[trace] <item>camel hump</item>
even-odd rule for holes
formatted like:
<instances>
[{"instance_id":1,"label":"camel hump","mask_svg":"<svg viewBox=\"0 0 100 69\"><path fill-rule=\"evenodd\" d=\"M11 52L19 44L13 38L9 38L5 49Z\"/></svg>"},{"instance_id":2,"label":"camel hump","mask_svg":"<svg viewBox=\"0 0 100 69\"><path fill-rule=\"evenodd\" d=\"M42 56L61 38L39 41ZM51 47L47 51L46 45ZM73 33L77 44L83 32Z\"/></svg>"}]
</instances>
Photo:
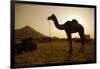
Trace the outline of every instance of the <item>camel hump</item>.
<instances>
[{"instance_id":1,"label":"camel hump","mask_svg":"<svg viewBox=\"0 0 100 69\"><path fill-rule=\"evenodd\" d=\"M76 23L75 24L79 22L75 19L74 20L73 18L72 23Z\"/></svg>"}]
</instances>

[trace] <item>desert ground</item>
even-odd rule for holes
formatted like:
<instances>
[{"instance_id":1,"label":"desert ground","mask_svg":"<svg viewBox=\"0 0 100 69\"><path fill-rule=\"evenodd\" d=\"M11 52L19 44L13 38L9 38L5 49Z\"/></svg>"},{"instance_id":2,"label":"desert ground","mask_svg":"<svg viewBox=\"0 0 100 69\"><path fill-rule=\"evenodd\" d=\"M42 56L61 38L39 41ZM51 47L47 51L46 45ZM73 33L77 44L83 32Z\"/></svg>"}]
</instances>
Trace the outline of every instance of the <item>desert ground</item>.
<instances>
[{"instance_id":1,"label":"desert ground","mask_svg":"<svg viewBox=\"0 0 100 69\"><path fill-rule=\"evenodd\" d=\"M91 41L87 43L86 42L85 48L85 52L83 53L79 53L79 48L80 50L81 44L79 43L77 43L73 41L73 51L72 55L69 55L68 51L69 47L68 41L64 40L54 40L56 41L46 42L39 42L37 45L37 50L23 53L16 55L15 56L15 65L16 67L26 65L26 66L29 65L34 65L45 64L43 65L48 64L53 64L62 63L66 63L81 62L89 62L87 61L91 62L95 61L95 46L93 41Z\"/></svg>"}]
</instances>

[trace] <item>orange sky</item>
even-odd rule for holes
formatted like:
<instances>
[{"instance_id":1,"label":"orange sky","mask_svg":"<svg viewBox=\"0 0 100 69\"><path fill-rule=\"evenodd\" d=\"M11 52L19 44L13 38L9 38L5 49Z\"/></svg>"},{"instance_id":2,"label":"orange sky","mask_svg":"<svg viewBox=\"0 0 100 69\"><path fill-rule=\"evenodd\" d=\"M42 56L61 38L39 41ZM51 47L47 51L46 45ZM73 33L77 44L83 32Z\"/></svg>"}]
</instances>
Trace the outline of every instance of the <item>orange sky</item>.
<instances>
[{"instance_id":1,"label":"orange sky","mask_svg":"<svg viewBox=\"0 0 100 69\"><path fill-rule=\"evenodd\" d=\"M67 7L53 6L48 6L40 5L20 4L16 4L15 7L15 29L18 29L24 27L26 25L28 25L33 28L37 31L40 32L45 35L53 37L54 36L62 38L66 38L66 35L64 31L62 30L57 29L52 21L48 21L47 18L49 16L53 13L55 14L59 22L59 24L64 24L66 21L74 19L77 19L79 23L83 26L85 30L85 34L90 34L91 37L94 38L94 8L89 8L73 7L69 7L65 6ZM78 33L74 33L76 34L72 34L72 37L79 37Z\"/></svg>"}]
</instances>

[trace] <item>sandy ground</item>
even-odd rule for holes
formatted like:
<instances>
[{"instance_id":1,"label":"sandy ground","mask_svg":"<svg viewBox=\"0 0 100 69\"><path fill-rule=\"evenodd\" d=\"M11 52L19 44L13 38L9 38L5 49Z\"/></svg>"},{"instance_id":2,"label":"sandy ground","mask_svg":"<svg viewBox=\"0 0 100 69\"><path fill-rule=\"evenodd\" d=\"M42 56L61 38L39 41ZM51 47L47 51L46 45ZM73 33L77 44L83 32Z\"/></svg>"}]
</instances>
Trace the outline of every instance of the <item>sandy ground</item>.
<instances>
[{"instance_id":1,"label":"sandy ground","mask_svg":"<svg viewBox=\"0 0 100 69\"><path fill-rule=\"evenodd\" d=\"M87 43L85 46L85 52L83 53L79 53L79 48L80 50L81 45L82 44L73 42L73 54L71 55L68 54L69 44L68 46L68 41L61 40L59 41L48 42L38 43L37 51L36 49L36 51L32 51L30 52L24 53L17 55L15 55L15 66L30 65L46 64L50 64L61 63L66 63L73 62L71 63L76 62L86 62L91 61L91 62L95 60L95 50L94 43L92 42Z\"/></svg>"}]
</instances>

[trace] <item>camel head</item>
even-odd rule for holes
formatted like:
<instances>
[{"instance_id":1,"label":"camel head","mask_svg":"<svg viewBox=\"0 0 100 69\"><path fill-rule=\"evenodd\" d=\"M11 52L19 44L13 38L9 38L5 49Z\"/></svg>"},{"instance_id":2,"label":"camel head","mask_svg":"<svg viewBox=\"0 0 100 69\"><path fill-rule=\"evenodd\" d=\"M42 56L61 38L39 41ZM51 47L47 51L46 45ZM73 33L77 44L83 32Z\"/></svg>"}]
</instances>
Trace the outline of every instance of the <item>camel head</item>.
<instances>
[{"instance_id":1,"label":"camel head","mask_svg":"<svg viewBox=\"0 0 100 69\"><path fill-rule=\"evenodd\" d=\"M47 20L54 20L55 16L53 13L52 15L47 18Z\"/></svg>"}]
</instances>

